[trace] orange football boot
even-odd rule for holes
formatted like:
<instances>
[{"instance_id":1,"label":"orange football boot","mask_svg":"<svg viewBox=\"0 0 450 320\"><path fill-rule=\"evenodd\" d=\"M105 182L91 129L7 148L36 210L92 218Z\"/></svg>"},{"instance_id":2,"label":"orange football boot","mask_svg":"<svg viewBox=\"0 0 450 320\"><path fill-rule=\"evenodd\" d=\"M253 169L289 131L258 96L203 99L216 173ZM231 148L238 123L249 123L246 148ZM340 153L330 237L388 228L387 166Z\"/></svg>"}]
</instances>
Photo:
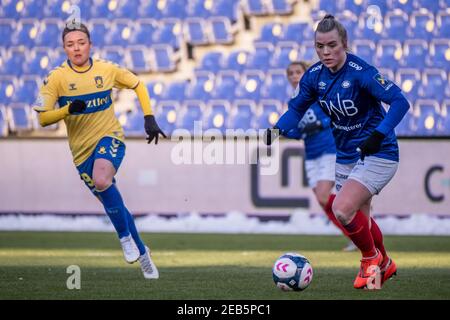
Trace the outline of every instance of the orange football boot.
<instances>
[{"instance_id":1,"label":"orange football boot","mask_svg":"<svg viewBox=\"0 0 450 320\"><path fill-rule=\"evenodd\" d=\"M377 248L377 255L372 258L363 258L361 261L361 266L356 278L354 282L354 288L359 289L367 289L371 290L376 289L381 289L382 281L381 265L384 258Z\"/></svg>"},{"instance_id":2,"label":"orange football boot","mask_svg":"<svg viewBox=\"0 0 450 320\"><path fill-rule=\"evenodd\" d=\"M381 264L382 282L383 283L392 277L397 274L397 268L395 263L392 259L387 256L386 256L383 261L382 266Z\"/></svg>"}]
</instances>

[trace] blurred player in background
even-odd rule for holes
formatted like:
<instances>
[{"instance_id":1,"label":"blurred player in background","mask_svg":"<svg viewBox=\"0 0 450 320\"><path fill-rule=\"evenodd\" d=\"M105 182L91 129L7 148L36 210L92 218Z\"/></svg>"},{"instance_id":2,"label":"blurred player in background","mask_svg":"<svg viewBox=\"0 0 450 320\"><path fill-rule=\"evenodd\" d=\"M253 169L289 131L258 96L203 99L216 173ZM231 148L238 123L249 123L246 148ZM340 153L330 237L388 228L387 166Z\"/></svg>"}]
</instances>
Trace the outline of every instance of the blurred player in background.
<instances>
[{"instance_id":1,"label":"blurred player in background","mask_svg":"<svg viewBox=\"0 0 450 320\"><path fill-rule=\"evenodd\" d=\"M144 277L148 279L158 279L159 273L151 259L149 250L140 238L132 216L125 206L114 177L123 159L125 152L124 135L123 130L115 116L112 94L112 88L129 88L135 90L144 113L145 123L145 130L148 135L148 144L154 139L157 144L159 135L165 136L158 126L153 115L147 90L145 86L133 73L110 62L101 60L94 60L90 57L91 43L90 34L85 25L80 23L65 26L62 35L63 46L68 58L62 65L54 69L45 80L34 108L39 114L39 121L42 126L51 125L61 120L65 121L70 147L75 165L79 172L81 178L93 193L100 200L118 235L126 262L131 263L139 260ZM54 108L57 101L60 108Z\"/></svg>"},{"instance_id":2,"label":"blurred player in background","mask_svg":"<svg viewBox=\"0 0 450 320\"><path fill-rule=\"evenodd\" d=\"M298 129L293 129L286 134L286 137L297 139L303 139L305 147L305 152L306 156L305 165L306 173L309 187L312 188L318 202L334 225L341 230L343 234L347 236L347 232L340 222L336 218L331 208L335 195L333 192L335 177L336 149L335 144L330 125L330 118L325 114L316 102L306 112L302 119L298 124ZM286 70L288 80L294 91L303 75L309 66L306 62L301 61L297 61L289 64ZM353 251L358 248L350 241L343 250L345 251Z\"/></svg>"},{"instance_id":3,"label":"blurred player in background","mask_svg":"<svg viewBox=\"0 0 450 320\"><path fill-rule=\"evenodd\" d=\"M336 172L336 186L337 194L332 205L332 210L347 231L348 235L362 253L361 267L354 282L354 288L379 289L384 282L395 274L397 269L395 263L388 256L384 247L382 234L374 219L370 217L370 205L373 196L381 191L393 177L398 167L399 151L394 129L409 109L409 104L399 88L394 83L380 75L377 69L356 56L348 52L347 33L344 27L333 16L328 14L318 24L315 34L315 47L320 61L310 67L302 78L289 104L289 108L274 126L274 134L286 135L290 130L295 129L309 107L318 101L322 109L331 119L337 149ZM381 101L391 106L387 113L382 105ZM271 142L272 134L268 134L267 144Z\"/></svg>"}]
</instances>

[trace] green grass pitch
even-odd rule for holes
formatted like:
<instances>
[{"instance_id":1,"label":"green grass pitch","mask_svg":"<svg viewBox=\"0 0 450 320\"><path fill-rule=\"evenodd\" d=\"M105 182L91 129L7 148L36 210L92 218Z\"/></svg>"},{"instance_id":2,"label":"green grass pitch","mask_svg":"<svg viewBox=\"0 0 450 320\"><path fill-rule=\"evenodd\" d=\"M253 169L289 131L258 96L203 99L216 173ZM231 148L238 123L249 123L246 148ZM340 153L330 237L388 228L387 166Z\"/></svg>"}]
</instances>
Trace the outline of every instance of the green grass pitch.
<instances>
[{"instance_id":1,"label":"green grass pitch","mask_svg":"<svg viewBox=\"0 0 450 320\"><path fill-rule=\"evenodd\" d=\"M359 266L360 253L347 253L341 251L347 240L340 236L256 235L196 234L143 234L143 238L153 251L153 258L160 270L160 279L148 281L143 278L138 264L129 265L124 261L118 239L111 233L48 232L0 232L0 299L159 299L163 300L176 299L182 300L197 299L297 300L312 299L450 299L450 237L431 237L391 236L385 237L385 245L398 266L398 276L384 285L381 291L354 290L352 284ZM309 288L302 292L281 292L273 283L271 269L274 262L281 254L293 251L305 255L312 263L314 270L314 278ZM71 275L65 272L69 265L78 265L81 270L81 290L67 290L66 280Z\"/></svg>"}]
</instances>

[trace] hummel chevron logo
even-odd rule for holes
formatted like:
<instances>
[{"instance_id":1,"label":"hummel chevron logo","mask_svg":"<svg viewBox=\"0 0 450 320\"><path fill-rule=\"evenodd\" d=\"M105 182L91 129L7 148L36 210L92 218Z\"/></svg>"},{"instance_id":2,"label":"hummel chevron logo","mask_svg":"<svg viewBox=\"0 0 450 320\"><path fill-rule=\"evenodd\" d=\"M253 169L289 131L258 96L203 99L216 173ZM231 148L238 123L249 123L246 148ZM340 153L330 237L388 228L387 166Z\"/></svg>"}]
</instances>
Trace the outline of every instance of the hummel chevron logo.
<instances>
[{"instance_id":1,"label":"hummel chevron logo","mask_svg":"<svg viewBox=\"0 0 450 320\"><path fill-rule=\"evenodd\" d=\"M304 279L304 282L308 283L309 281L310 283L312 273L312 269L310 267L307 271L307 275Z\"/></svg>"},{"instance_id":2,"label":"hummel chevron logo","mask_svg":"<svg viewBox=\"0 0 450 320\"><path fill-rule=\"evenodd\" d=\"M286 268L288 267L288 264L281 262L280 262L276 265L276 269L280 271L281 269L283 272L287 272Z\"/></svg>"}]
</instances>

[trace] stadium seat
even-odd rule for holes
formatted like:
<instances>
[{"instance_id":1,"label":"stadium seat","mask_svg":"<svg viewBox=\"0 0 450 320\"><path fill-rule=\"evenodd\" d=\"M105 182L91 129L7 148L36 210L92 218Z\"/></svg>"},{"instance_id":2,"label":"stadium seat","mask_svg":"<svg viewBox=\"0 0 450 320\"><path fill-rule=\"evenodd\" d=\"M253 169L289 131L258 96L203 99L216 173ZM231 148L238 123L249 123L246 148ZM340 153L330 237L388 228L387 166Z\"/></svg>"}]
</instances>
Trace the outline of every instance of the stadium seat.
<instances>
[{"instance_id":1,"label":"stadium seat","mask_svg":"<svg viewBox=\"0 0 450 320\"><path fill-rule=\"evenodd\" d=\"M202 121L203 115L205 109L205 105L203 101L197 100L185 100L181 108L180 113L179 119L177 122L177 128L181 128L187 130L192 134L198 134L198 129L203 129ZM201 123L195 123L199 121ZM197 132L194 132L195 129Z\"/></svg>"},{"instance_id":2,"label":"stadium seat","mask_svg":"<svg viewBox=\"0 0 450 320\"><path fill-rule=\"evenodd\" d=\"M12 100L15 102L25 103L26 104L31 105L35 102L38 95L39 88L42 82L41 77L31 76L22 76L19 81Z\"/></svg>"},{"instance_id":3,"label":"stadium seat","mask_svg":"<svg viewBox=\"0 0 450 320\"><path fill-rule=\"evenodd\" d=\"M364 0L363 8L364 6L366 10L366 12L370 10L369 8L370 6L374 6L378 8L375 9L378 10L382 17L383 16L384 16L390 8L390 5L392 1L388 0Z\"/></svg>"},{"instance_id":4,"label":"stadium seat","mask_svg":"<svg viewBox=\"0 0 450 320\"><path fill-rule=\"evenodd\" d=\"M342 9L342 1L335 1L323 0L319 0L318 6L318 10L324 11L329 13L333 13L338 12Z\"/></svg>"},{"instance_id":5,"label":"stadium seat","mask_svg":"<svg viewBox=\"0 0 450 320\"><path fill-rule=\"evenodd\" d=\"M285 30L283 36L283 41L292 41L296 43L300 43L304 41L303 34L305 30L309 27L309 24L305 22L300 22L298 23L290 23L286 25Z\"/></svg>"},{"instance_id":6,"label":"stadium seat","mask_svg":"<svg viewBox=\"0 0 450 320\"><path fill-rule=\"evenodd\" d=\"M110 33L111 27L109 20L101 18L96 18L98 19L91 19L88 24L88 27L90 31L91 41L93 45L100 48L106 45L107 43L107 35Z\"/></svg>"},{"instance_id":7,"label":"stadium seat","mask_svg":"<svg viewBox=\"0 0 450 320\"><path fill-rule=\"evenodd\" d=\"M381 37L384 29L383 16L374 15L366 12L359 15L357 28L355 29L354 34L355 39L368 40L374 41L374 42L378 41Z\"/></svg>"},{"instance_id":8,"label":"stadium seat","mask_svg":"<svg viewBox=\"0 0 450 320\"><path fill-rule=\"evenodd\" d=\"M342 12L343 10L347 10L353 13L358 16L363 11L364 7L364 1L346 0L341 0L339 11L335 11L331 13L335 14L334 13Z\"/></svg>"},{"instance_id":9,"label":"stadium seat","mask_svg":"<svg viewBox=\"0 0 450 320\"><path fill-rule=\"evenodd\" d=\"M450 137L450 99L447 99L443 101L441 109L441 117L438 122L438 131L439 135Z\"/></svg>"},{"instance_id":10,"label":"stadium seat","mask_svg":"<svg viewBox=\"0 0 450 320\"><path fill-rule=\"evenodd\" d=\"M180 48L182 35L182 23L181 19L171 18L160 19L160 27L153 37L153 42L157 44L162 44L171 46L172 50L177 50Z\"/></svg>"},{"instance_id":11,"label":"stadium seat","mask_svg":"<svg viewBox=\"0 0 450 320\"><path fill-rule=\"evenodd\" d=\"M151 64L151 60L150 53L146 46L140 45L135 45L133 46L128 46L126 50L128 56L127 63L128 61L127 67L131 70L136 73L143 73L150 72L152 68Z\"/></svg>"},{"instance_id":12,"label":"stadium seat","mask_svg":"<svg viewBox=\"0 0 450 320\"><path fill-rule=\"evenodd\" d=\"M416 115L416 122L417 128L416 133L421 136L434 136L438 134L438 127L437 129L438 122L441 116L441 112L439 103L435 100L427 100L418 99L415 104L414 108Z\"/></svg>"},{"instance_id":13,"label":"stadium seat","mask_svg":"<svg viewBox=\"0 0 450 320\"><path fill-rule=\"evenodd\" d=\"M117 64L122 67L126 67L126 60L125 53L124 49L120 46L105 46L102 51L100 55L102 59L110 61Z\"/></svg>"},{"instance_id":14,"label":"stadium seat","mask_svg":"<svg viewBox=\"0 0 450 320\"><path fill-rule=\"evenodd\" d=\"M154 54L155 70L161 72L172 72L176 70L179 59L178 55L173 52L172 46L164 44L159 44L152 47Z\"/></svg>"},{"instance_id":15,"label":"stadium seat","mask_svg":"<svg viewBox=\"0 0 450 320\"><path fill-rule=\"evenodd\" d=\"M212 32L212 42L215 44L230 44L234 42L234 34L236 33L237 29L232 26L230 21L228 17L211 17L209 20Z\"/></svg>"},{"instance_id":16,"label":"stadium seat","mask_svg":"<svg viewBox=\"0 0 450 320\"><path fill-rule=\"evenodd\" d=\"M408 15L404 11L396 9L387 13L384 20L383 37L386 39L392 39L401 41L409 37L407 33L409 25Z\"/></svg>"},{"instance_id":17,"label":"stadium seat","mask_svg":"<svg viewBox=\"0 0 450 320\"><path fill-rule=\"evenodd\" d=\"M350 43L353 39L355 39L355 32L357 31L358 25L358 17L352 12L348 10L344 10L343 12L339 12L335 15L338 20L344 27L347 31L347 37Z\"/></svg>"},{"instance_id":18,"label":"stadium seat","mask_svg":"<svg viewBox=\"0 0 450 320\"><path fill-rule=\"evenodd\" d=\"M59 66L67 60L67 56L63 48L62 47L54 50L53 50L51 55L52 59L50 59L49 64L49 70L51 70L56 67ZM34 49L37 50L37 48Z\"/></svg>"},{"instance_id":19,"label":"stadium seat","mask_svg":"<svg viewBox=\"0 0 450 320\"><path fill-rule=\"evenodd\" d=\"M273 44L275 44L283 38L283 30L284 26L280 23L268 23L264 25L263 24L261 31L260 37L259 37L258 41L265 42L270 42Z\"/></svg>"},{"instance_id":20,"label":"stadium seat","mask_svg":"<svg viewBox=\"0 0 450 320\"><path fill-rule=\"evenodd\" d=\"M6 54L6 56L1 69L1 74L8 75L20 76L23 72L24 68L27 64L28 58L29 53L25 47L21 46L17 47L10 47Z\"/></svg>"},{"instance_id":21,"label":"stadium seat","mask_svg":"<svg viewBox=\"0 0 450 320\"><path fill-rule=\"evenodd\" d=\"M425 40L419 39L408 39L404 41L403 50L403 57L402 66L409 68L417 68L419 69L424 67L426 63L427 58L429 49L428 48L428 44Z\"/></svg>"},{"instance_id":22,"label":"stadium seat","mask_svg":"<svg viewBox=\"0 0 450 320\"><path fill-rule=\"evenodd\" d=\"M8 135L9 131L9 123L7 115L5 106L1 105L0 106L0 137L5 137Z\"/></svg>"},{"instance_id":23,"label":"stadium seat","mask_svg":"<svg viewBox=\"0 0 450 320\"><path fill-rule=\"evenodd\" d=\"M264 129L269 128L274 126L282 112L282 104L277 100L266 99L262 99L259 104L257 112L255 127L258 129Z\"/></svg>"},{"instance_id":24,"label":"stadium seat","mask_svg":"<svg viewBox=\"0 0 450 320\"><path fill-rule=\"evenodd\" d=\"M204 129L214 129L219 130L223 135L228 126L228 122L230 111L230 105L229 101L225 100L209 100L204 115L203 123L204 125Z\"/></svg>"},{"instance_id":25,"label":"stadium seat","mask_svg":"<svg viewBox=\"0 0 450 320\"><path fill-rule=\"evenodd\" d=\"M390 6L392 11L398 9L404 12L409 15L412 11L416 9L416 8L414 5L414 0L410 0L402 1L394 0L396 1L391 1Z\"/></svg>"},{"instance_id":26,"label":"stadium seat","mask_svg":"<svg viewBox=\"0 0 450 320\"><path fill-rule=\"evenodd\" d=\"M370 64L374 64L374 52L376 52L376 47L375 43L371 40L370 40L357 39L352 42L352 49L353 51L356 55Z\"/></svg>"},{"instance_id":27,"label":"stadium seat","mask_svg":"<svg viewBox=\"0 0 450 320\"><path fill-rule=\"evenodd\" d=\"M168 85L161 98L165 100L174 100L180 103L186 98L186 95L187 89L189 85L189 81L179 81L175 82L172 82Z\"/></svg>"},{"instance_id":28,"label":"stadium seat","mask_svg":"<svg viewBox=\"0 0 450 320\"><path fill-rule=\"evenodd\" d=\"M131 36L130 42L133 44L137 44L149 46L153 44L153 38L159 27L158 22L153 19L138 19L135 24L135 29Z\"/></svg>"},{"instance_id":29,"label":"stadium seat","mask_svg":"<svg viewBox=\"0 0 450 320\"><path fill-rule=\"evenodd\" d=\"M433 13L424 8L423 8L418 11L414 11L410 16L410 26L409 28L410 32L409 37L416 39L421 39L430 40L433 36L436 29L435 21Z\"/></svg>"},{"instance_id":30,"label":"stadium seat","mask_svg":"<svg viewBox=\"0 0 450 320\"><path fill-rule=\"evenodd\" d=\"M216 88L213 93L213 98L218 99L225 99L234 100L238 86L240 81L240 77L239 73L233 70L222 70L217 74L216 81Z\"/></svg>"},{"instance_id":31,"label":"stadium seat","mask_svg":"<svg viewBox=\"0 0 450 320\"><path fill-rule=\"evenodd\" d=\"M162 14L163 18L176 18L182 20L186 18L187 16L187 6L186 4L185 6L183 1L175 0L168 0L164 2L165 4L164 8L162 10Z\"/></svg>"},{"instance_id":32,"label":"stadium seat","mask_svg":"<svg viewBox=\"0 0 450 320\"><path fill-rule=\"evenodd\" d=\"M240 12L239 7L240 9L241 0L214 0L213 3L212 12L214 16L224 16L230 19L231 23L234 24L237 22L238 18L238 12Z\"/></svg>"},{"instance_id":33,"label":"stadium seat","mask_svg":"<svg viewBox=\"0 0 450 320\"><path fill-rule=\"evenodd\" d=\"M13 45L18 46L24 46L28 48L35 46L35 41L40 31L40 24L38 20L31 18L26 19L22 19L18 21L16 26L17 28L16 32L13 35L11 39Z\"/></svg>"},{"instance_id":34,"label":"stadium seat","mask_svg":"<svg viewBox=\"0 0 450 320\"><path fill-rule=\"evenodd\" d=\"M114 11L117 10L118 6L118 2L111 2L108 0L97 0L92 2L90 9L90 14L92 18L102 18L110 20L114 18L115 16Z\"/></svg>"},{"instance_id":35,"label":"stadium seat","mask_svg":"<svg viewBox=\"0 0 450 320\"><path fill-rule=\"evenodd\" d=\"M121 123L126 137L141 137L145 136L144 121L144 115L141 109L140 108L136 108L136 109L130 112L125 113L125 119L126 119L125 123Z\"/></svg>"},{"instance_id":36,"label":"stadium seat","mask_svg":"<svg viewBox=\"0 0 450 320\"><path fill-rule=\"evenodd\" d=\"M50 64L54 57L54 54L50 48L44 47L34 47L29 54L28 58L28 62L24 66L22 74L35 75L42 77L48 74L51 69L51 64Z\"/></svg>"},{"instance_id":37,"label":"stadium seat","mask_svg":"<svg viewBox=\"0 0 450 320\"><path fill-rule=\"evenodd\" d=\"M315 44L310 42L308 42L306 43L300 47L300 54L299 59L306 61L310 63L314 63L318 61L319 59L316 52L315 48Z\"/></svg>"},{"instance_id":38,"label":"stadium seat","mask_svg":"<svg viewBox=\"0 0 450 320\"><path fill-rule=\"evenodd\" d=\"M6 47L6 48L12 45L12 38L13 34L16 29L16 24L15 20L7 18L1 18L0 21L0 47Z\"/></svg>"},{"instance_id":39,"label":"stadium seat","mask_svg":"<svg viewBox=\"0 0 450 320\"><path fill-rule=\"evenodd\" d=\"M230 69L235 71L242 72L242 71L245 67L249 58L250 54L248 51L242 50L236 50L231 52L228 56L226 60L225 67L226 69Z\"/></svg>"},{"instance_id":40,"label":"stadium seat","mask_svg":"<svg viewBox=\"0 0 450 320\"><path fill-rule=\"evenodd\" d=\"M114 18L127 18L135 21L139 16L138 12L142 9L141 8L142 2L138 1L120 1L119 3L118 1L118 6L113 12Z\"/></svg>"},{"instance_id":41,"label":"stadium seat","mask_svg":"<svg viewBox=\"0 0 450 320\"><path fill-rule=\"evenodd\" d=\"M246 99L253 100L256 102L260 99L260 91L265 78L265 75L263 71L255 69L247 69L242 73L240 86L238 86L237 91L237 97L240 99Z\"/></svg>"},{"instance_id":42,"label":"stadium seat","mask_svg":"<svg viewBox=\"0 0 450 320\"><path fill-rule=\"evenodd\" d=\"M7 106L8 119L9 120L11 132L17 133L25 131L30 131L33 129L31 109L29 105L21 103L12 103Z\"/></svg>"},{"instance_id":43,"label":"stadium seat","mask_svg":"<svg viewBox=\"0 0 450 320\"><path fill-rule=\"evenodd\" d=\"M422 73L422 79L421 84L419 88L419 94L421 98L428 99L432 99L443 100L447 91L449 90L448 86L448 82L447 75L445 71L441 69L425 69Z\"/></svg>"},{"instance_id":44,"label":"stadium seat","mask_svg":"<svg viewBox=\"0 0 450 320\"><path fill-rule=\"evenodd\" d=\"M159 0L149 0L147 1L142 1L140 2L140 6L138 12L138 16L145 19L148 18L159 20L163 17L163 15L162 11L164 8L160 9L159 5L158 7Z\"/></svg>"},{"instance_id":45,"label":"stadium seat","mask_svg":"<svg viewBox=\"0 0 450 320\"><path fill-rule=\"evenodd\" d=\"M395 80L396 84L400 87L406 96L409 100L414 101L418 98L418 89L420 85L421 81L421 73L417 69L409 68L399 68L396 73Z\"/></svg>"},{"instance_id":46,"label":"stadium seat","mask_svg":"<svg viewBox=\"0 0 450 320\"><path fill-rule=\"evenodd\" d=\"M1 3L0 17L3 18L8 18L12 19L17 20L21 18L20 12L18 12L16 8L17 4L18 1L6 1Z\"/></svg>"},{"instance_id":47,"label":"stadium seat","mask_svg":"<svg viewBox=\"0 0 450 320\"><path fill-rule=\"evenodd\" d=\"M210 43L211 35L209 27L206 20L199 18L187 18L184 23L185 41L193 45L205 45Z\"/></svg>"},{"instance_id":48,"label":"stadium seat","mask_svg":"<svg viewBox=\"0 0 450 320\"><path fill-rule=\"evenodd\" d=\"M61 35L64 28L64 24L58 19L54 18L48 18L43 20L40 26L40 31L35 40L35 45L40 46L44 46L54 48L61 46Z\"/></svg>"},{"instance_id":49,"label":"stadium seat","mask_svg":"<svg viewBox=\"0 0 450 320\"><path fill-rule=\"evenodd\" d=\"M445 10L442 10L437 13L436 18L436 37L441 38L450 38L450 7Z\"/></svg>"},{"instance_id":50,"label":"stadium seat","mask_svg":"<svg viewBox=\"0 0 450 320\"><path fill-rule=\"evenodd\" d=\"M155 117L158 124L162 131L167 135L172 135L172 134L176 128L177 117L178 115L178 110L180 110L180 105L178 101L169 100L165 100L159 102L156 108L156 112Z\"/></svg>"},{"instance_id":51,"label":"stadium seat","mask_svg":"<svg viewBox=\"0 0 450 320\"><path fill-rule=\"evenodd\" d=\"M267 73L264 83L261 88L261 99L272 99L282 101L286 101L290 98L289 94L289 90L290 86L287 79L286 70L284 69L270 69Z\"/></svg>"},{"instance_id":52,"label":"stadium seat","mask_svg":"<svg viewBox=\"0 0 450 320\"><path fill-rule=\"evenodd\" d=\"M385 39L379 41L377 45L376 56L376 64L381 67L385 68L396 69L400 66L402 60L403 54L402 46L400 41L395 40Z\"/></svg>"},{"instance_id":53,"label":"stadium seat","mask_svg":"<svg viewBox=\"0 0 450 320\"><path fill-rule=\"evenodd\" d=\"M246 67L250 69L259 69L265 71L270 67L269 63L272 56L273 56L274 50L272 43L268 42L254 42L253 46L255 50L250 56L248 61Z\"/></svg>"},{"instance_id":54,"label":"stadium seat","mask_svg":"<svg viewBox=\"0 0 450 320\"><path fill-rule=\"evenodd\" d=\"M432 12L433 13L437 12L440 8L440 1L438 0L434 1L420 0L413 0L413 3L416 10L422 9L425 8Z\"/></svg>"},{"instance_id":55,"label":"stadium seat","mask_svg":"<svg viewBox=\"0 0 450 320\"><path fill-rule=\"evenodd\" d=\"M416 118L414 114L414 108L410 108L400 122L395 128L395 132L398 137L403 137L412 136L416 135L417 126L416 122Z\"/></svg>"},{"instance_id":56,"label":"stadium seat","mask_svg":"<svg viewBox=\"0 0 450 320\"><path fill-rule=\"evenodd\" d=\"M126 47L131 41L132 35L134 32L134 25L131 20L127 19L116 19L111 21L111 28L110 32L106 35L106 44L114 46L119 46Z\"/></svg>"},{"instance_id":57,"label":"stadium seat","mask_svg":"<svg viewBox=\"0 0 450 320\"><path fill-rule=\"evenodd\" d=\"M212 6L215 4L212 4L206 0L193 0L189 2L188 11L188 16L193 17L201 18L205 18L205 19L211 16L212 14Z\"/></svg>"},{"instance_id":58,"label":"stadium seat","mask_svg":"<svg viewBox=\"0 0 450 320\"><path fill-rule=\"evenodd\" d=\"M432 68L442 68L447 71L450 71L450 39L433 39L430 43L428 62L427 64Z\"/></svg>"},{"instance_id":59,"label":"stadium seat","mask_svg":"<svg viewBox=\"0 0 450 320\"><path fill-rule=\"evenodd\" d=\"M212 94L214 90L214 74L210 72L204 71L197 71L195 81L188 86L187 97L190 99L196 99L206 101L210 99Z\"/></svg>"},{"instance_id":60,"label":"stadium seat","mask_svg":"<svg viewBox=\"0 0 450 320\"><path fill-rule=\"evenodd\" d=\"M242 100L238 99L235 100L230 112L229 127L235 129L241 129L245 131L254 128L253 120L256 113L257 108L255 102L251 100Z\"/></svg>"},{"instance_id":61,"label":"stadium seat","mask_svg":"<svg viewBox=\"0 0 450 320\"><path fill-rule=\"evenodd\" d=\"M203 70L210 71L216 73L222 68L223 58L224 60L222 52L218 51L211 51L206 53L203 57L201 61L201 66L200 64L199 70Z\"/></svg>"},{"instance_id":62,"label":"stadium seat","mask_svg":"<svg viewBox=\"0 0 450 320\"><path fill-rule=\"evenodd\" d=\"M291 0L271 0L269 1L270 5L270 10L272 14L279 15L289 15L293 13L293 5L292 7L293 1Z\"/></svg>"},{"instance_id":63,"label":"stadium seat","mask_svg":"<svg viewBox=\"0 0 450 320\"><path fill-rule=\"evenodd\" d=\"M272 58L270 64L274 68L286 69L290 62L296 61L300 59L300 46L296 42L290 41L282 41L277 44Z\"/></svg>"},{"instance_id":64,"label":"stadium seat","mask_svg":"<svg viewBox=\"0 0 450 320\"><path fill-rule=\"evenodd\" d=\"M158 101L163 97L165 93L166 87L164 83L160 81L156 81L154 82L150 82L146 83L146 86L149 93L151 99L157 101Z\"/></svg>"},{"instance_id":65,"label":"stadium seat","mask_svg":"<svg viewBox=\"0 0 450 320\"><path fill-rule=\"evenodd\" d=\"M243 3L244 12L248 15L251 16L262 16L267 15L271 12L270 11L268 4L263 0L244 0Z\"/></svg>"}]
</instances>

